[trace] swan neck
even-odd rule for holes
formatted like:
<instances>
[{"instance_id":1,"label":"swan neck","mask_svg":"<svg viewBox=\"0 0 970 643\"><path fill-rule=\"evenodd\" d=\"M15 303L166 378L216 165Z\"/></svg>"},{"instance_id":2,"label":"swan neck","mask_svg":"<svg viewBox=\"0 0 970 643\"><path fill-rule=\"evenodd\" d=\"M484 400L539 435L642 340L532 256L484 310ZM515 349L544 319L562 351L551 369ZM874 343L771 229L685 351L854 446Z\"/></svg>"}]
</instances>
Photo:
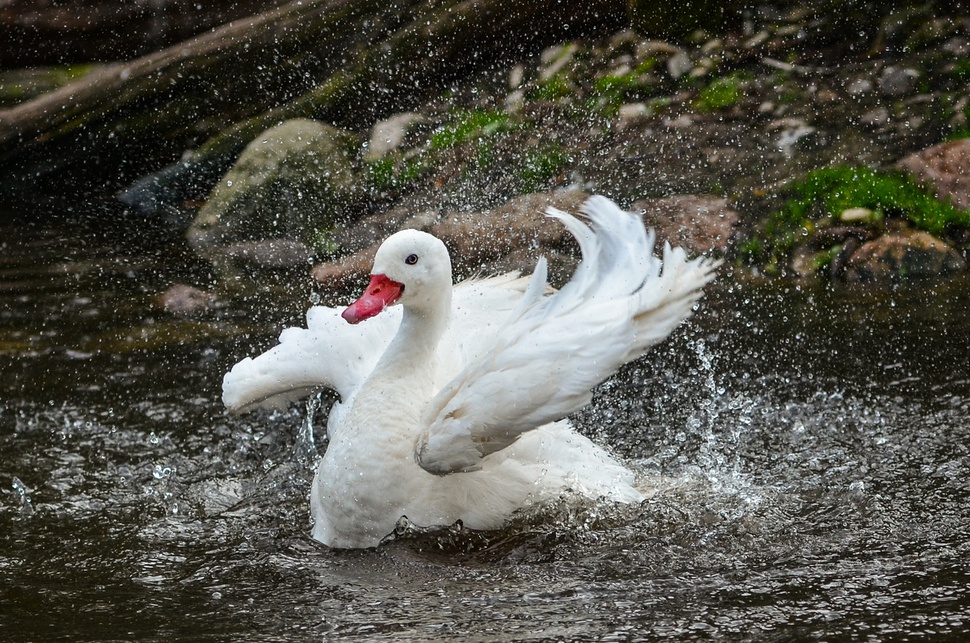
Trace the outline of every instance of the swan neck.
<instances>
[{"instance_id":1,"label":"swan neck","mask_svg":"<svg viewBox=\"0 0 970 643\"><path fill-rule=\"evenodd\" d=\"M404 306L401 324L397 333L382 358L383 367L394 372L403 369L399 374L405 377L413 376L417 370L431 366L439 342L449 321L451 304L450 287L443 296L433 305L419 307L411 306Z\"/></svg>"}]
</instances>

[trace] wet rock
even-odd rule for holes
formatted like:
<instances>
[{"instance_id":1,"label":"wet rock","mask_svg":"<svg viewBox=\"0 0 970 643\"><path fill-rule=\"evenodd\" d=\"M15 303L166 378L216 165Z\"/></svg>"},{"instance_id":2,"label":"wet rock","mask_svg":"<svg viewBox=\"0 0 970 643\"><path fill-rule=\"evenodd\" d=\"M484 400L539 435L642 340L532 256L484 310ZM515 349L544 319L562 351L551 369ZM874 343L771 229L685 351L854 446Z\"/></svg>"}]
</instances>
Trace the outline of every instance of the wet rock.
<instances>
[{"instance_id":1,"label":"wet rock","mask_svg":"<svg viewBox=\"0 0 970 643\"><path fill-rule=\"evenodd\" d=\"M862 207L855 207L851 208L848 208L840 212L838 216L839 220L846 223L860 223L872 220L875 215L874 211L868 208Z\"/></svg>"},{"instance_id":2,"label":"wet rock","mask_svg":"<svg viewBox=\"0 0 970 643\"><path fill-rule=\"evenodd\" d=\"M891 116L887 108L880 106L861 115L860 122L864 125L875 128L882 127L888 125L891 119Z\"/></svg>"},{"instance_id":3,"label":"wet rock","mask_svg":"<svg viewBox=\"0 0 970 643\"><path fill-rule=\"evenodd\" d=\"M574 43L570 43L565 45L559 45L548 48L542 52L541 57L543 67L540 71L539 76L539 81L547 81L566 69L567 65L572 61L574 56L578 50L578 46Z\"/></svg>"},{"instance_id":4,"label":"wet rock","mask_svg":"<svg viewBox=\"0 0 970 643\"><path fill-rule=\"evenodd\" d=\"M469 212L446 215L428 231L439 237L450 248L457 270L470 274L484 270L491 273L491 263L520 249L527 249L532 253L532 267L538 255L550 250L559 251L576 249L572 237L559 222L544 215L549 206L577 214L589 195L579 190L568 190L556 192L532 194L513 198L500 207L488 212Z\"/></svg>"},{"instance_id":5,"label":"wet rock","mask_svg":"<svg viewBox=\"0 0 970 643\"><path fill-rule=\"evenodd\" d=\"M765 129L771 132L777 132L775 142L778 149L782 151L785 156L790 158L794 156L797 149L808 144L813 138L817 138L817 129L802 119L796 118L785 118L770 122Z\"/></svg>"},{"instance_id":6,"label":"wet rock","mask_svg":"<svg viewBox=\"0 0 970 643\"><path fill-rule=\"evenodd\" d=\"M861 245L846 262L844 276L847 281L860 283L869 282L894 282L906 279L949 275L966 270L966 262L957 251L939 239L923 231L903 231L880 237Z\"/></svg>"},{"instance_id":7,"label":"wet rock","mask_svg":"<svg viewBox=\"0 0 970 643\"><path fill-rule=\"evenodd\" d=\"M728 247L734 228L739 219L738 213L730 207L727 199L713 196L693 195L676 195L670 197L640 200L633 203L629 209L633 211L642 211L647 226L656 230L658 244L668 241L673 245L683 246L692 253L699 254L714 250L723 251Z\"/></svg>"},{"instance_id":8,"label":"wet rock","mask_svg":"<svg viewBox=\"0 0 970 643\"><path fill-rule=\"evenodd\" d=\"M184 284L175 284L159 295L157 299L158 305L167 313L180 317L192 317L200 315L210 309L216 300L215 295L192 286Z\"/></svg>"},{"instance_id":9,"label":"wet rock","mask_svg":"<svg viewBox=\"0 0 970 643\"><path fill-rule=\"evenodd\" d=\"M620 106L618 111L617 120L617 128L624 129L651 116L653 111L644 103L628 103Z\"/></svg>"},{"instance_id":10,"label":"wet rock","mask_svg":"<svg viewBox=\"0 0 970 643\"><path fill-rule=\"evenodd\" d=\"M844 244L847 240L852 239L867 241L871 239L874 235L872 231L864 227L852 225L853 226L837 226L821 227L815 230L811 235L806 245L810 248L815 249L824 249L832 246Z\"/></svg>"},{"instance_id":11,"label":"wet rock","mask_svg":"<svg viewBox=\"0 0 970 643\"><path fill-rule=\"evenodd\" d=\"M871 92L873 88L872 82L868 79L864 78L857 78L850 81L846 87L846 91L850 96L857 97Z\"/></svg>"},{"instance_id":12,"label":"wet rock","mask_svg":"<svg viewBox=\"0 0 970 643\"><path fill-rule=\"evenodd\" d=\"M679 79L692 71L694 66L692 61L686 52L680 51L675 54L668 59L666 65L668 74L675 80Z\"/></svg>"},{"instance_id":13,"label":"wet rock","mask_svg":"<svg viewBox=\"0 0 970 643\"><path fill-rule=\"evenodd\" d=\"M316 265L311 271L311 276L322 288L328 291L346 291L358 287L363 288L366 284L367 277L371 269L378 244L364 250L337 260Z\"/></svg>"},{"instance_id":14,"label":"wet rock","mask_svg":"<svg viewBox=\"0 0 970 643\"><path fill-rule=\"evenodd\" d=\"M970 210L970 139L959 139L952 141L938 144L906 157L897 163L897 167L910 173L918 180L930 184L939 198L949 198L958 209Z\"/></svg>"},{"instance_id":15,"label":"wet rock","mask_svg":"<svg viewBox=\"0 0 970 643\"><path fill-rule=\"evenodd\" d=\"M404 112L392 116L375 124L372 128L365 159L369 161L380 159L388 153L399 148L413 125L424 120L423 116L413 112Z\"/></svg>"},{"instance_id":16,"label":"wet rock","mask_svg":"<svg viewBox=\"0 0 970 643\"><path fill-rule=\"evenodd\" d=\"M793 251L790 266L792 270L799 278L806 279L815 275L818 270L818 262L817 258L821 253L812 250L807 246L799 246Z\"/></svg>"},{"instance_id":17,"label":"wet rock","mask_svg":"<svg viewBox=\"0 0 970 643\"><path fill-rule=\"evenodd\" d=\"M188 232L189 241L205 256L208 249L242 241L261 241L267 239L288 239L309 244L314 242L316 235L358 215L364 197L351 163L357 141L349 134L320 122L304 119L293 119L261 133L245 149L233 166L212 191Z\"/></svg>"},{"instance_id":18,"label":"wet rock","mask_svg":"<svg viewBox=\"0 0 970 643\"><path fill-rule=\"evenodd\" d=\"M298 241L287 239L269 239L260 241L238 242L218 247L218 253L225 257L263 268L285 268L309 264L314 252L306 245Z\"/></svg>"},{"instance_id":19,"label":"wet rock","mask_svg":"<svg viewBox=\"0 0 970 643\"><path fill-rule=\"evenodd\" d=\"M904 68L893 66L885 68L879 78L878 84L880 92L885 96L892 97L898 97L908 95L914 92L916 88L921 74L917 70L910 68Z\"/></svg>"},{"instance_id":20,"label":"wet rock","mask_svg":"<svg viewBox=\"0 0 970 643\"><path fill-rule=\"evenodd\" d=\"M409 215L398 210L356 225L353 231L344 234L355 236L358 248L364 241L373 240L371 244L339 260L318 264L311 272L314 279L327 290L341 290L357 285L369 272L376 250L385 237L400 229L410 228L424 230L440 238L451 252L454 270L459 277L517 270L528 272L534 267L538 256L545 255L550 259L550 272L554 280L562 278L574 264L578 250L571 236L561 224L545 215L546 209L551 206L576 214L589 195L576 189L558 192L533 194L514 198L495 210L484 212L447 212L439 216L427 211Z\"/></svg>"}]
</instances>

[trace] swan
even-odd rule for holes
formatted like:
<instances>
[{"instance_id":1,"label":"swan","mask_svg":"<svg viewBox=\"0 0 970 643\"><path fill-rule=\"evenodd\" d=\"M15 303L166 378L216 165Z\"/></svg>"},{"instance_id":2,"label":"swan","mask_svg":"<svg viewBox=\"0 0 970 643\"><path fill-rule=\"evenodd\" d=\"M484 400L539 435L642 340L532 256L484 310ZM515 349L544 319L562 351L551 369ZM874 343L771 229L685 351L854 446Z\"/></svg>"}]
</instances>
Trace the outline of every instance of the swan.
<instances>
[{"instance_id":1,"label":"swan","mask_svg":"<svg viewBox=\"0 0 970 643\"><path fill-rule=\"evenodd\" d=\"M413 524L428 527L462 523L471 529L499 529L517 509L570 493L630 504L644 499L632 472L604 449L573 430L566 417L590 402L592 388L660 341L688 317L719 262L706 258L688 259L683 249L665 246L662 260L653 255L654 237L637 214L625 212L605 197L593 196L581 208L589 223L550 207L546 215L559 220L578 241L583 257L572 278L557 292L548 287L546 259L540 258L530 279L514 273L465 281L453 286L450 256L443 242L428 233L407 229L389 236L377 250L367 290L345 310L316 305L307 312L307 327L283 330L278 345L254 359L242 359L223 378L223 401L230 411L283 406L317 389L330 388L340 395L326 422L329 444L316 469L310 495L314 539L334 548L363 548L379 546L404 516Z\"/></svg>"}]
</instances>

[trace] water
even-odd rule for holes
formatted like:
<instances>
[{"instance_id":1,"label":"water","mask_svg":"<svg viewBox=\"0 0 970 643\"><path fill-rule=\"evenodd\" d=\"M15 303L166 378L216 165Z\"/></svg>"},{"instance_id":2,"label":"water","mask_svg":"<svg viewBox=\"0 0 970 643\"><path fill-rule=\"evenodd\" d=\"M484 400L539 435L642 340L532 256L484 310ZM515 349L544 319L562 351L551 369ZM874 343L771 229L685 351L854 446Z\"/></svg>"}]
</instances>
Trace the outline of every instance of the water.
<instances>
[{"instance_id":1,"label":"water","mask_svg":"<svg viewBox=\"0 0 970 643\"><path fill-rule=\"evenodd\" d=\"M431 534L407 534L376 551L333 552L309 540L307 408L235 418L224 413L218 400L221 375L238 358L270 347L281 325L298 322L310 285L298 276L244 298L226 299L218 310L190 322L157 311L154 295L180 279L208 285L210 276L169 229L136 222L114 225L62 221L43 229L11 224L0 229L0 533L0 636L1 640L272 640L322 638L393 640L854 640L960 639L970 625L970 347L970 289L966 281L875 291L723 278L682 333L599 389L594 404L575 418L586 433L613 444L660 493L637 508L575 503L526 512L502 533L476 534L454 528ZM313 415L319 448L324 412Z\"/></svg>"}]
</instances>

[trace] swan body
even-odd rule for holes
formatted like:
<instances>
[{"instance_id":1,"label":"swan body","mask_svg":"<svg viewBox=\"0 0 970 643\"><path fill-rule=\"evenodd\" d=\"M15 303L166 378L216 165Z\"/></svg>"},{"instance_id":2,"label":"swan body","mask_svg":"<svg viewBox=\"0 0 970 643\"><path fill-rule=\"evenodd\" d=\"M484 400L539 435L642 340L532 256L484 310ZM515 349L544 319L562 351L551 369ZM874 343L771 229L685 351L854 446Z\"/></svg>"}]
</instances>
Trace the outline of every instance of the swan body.
<instances>
[{"instance_id":1,"label":"swan body","mask_svg":"<svg viewBox=\"0 0 970 643\"><path fill-rule=\"evenodd\" d=\"M653 235L645 230L640 216L622 211L605 197L591 197L582 208L590 224L550 207L547 215L559 219L578 240L584 257L571 280L560 290L549 294L544 258L529 279L510 274L452 284L450 256L441 241L423 231L405 230L390 236L378 250L366 292L346 310L316 306L307 313L307 329L284 329L278 345L259 357L240 361L223 379L223 401L231 411L284 405L316 389L331 388L341 396L328 417L329 445L318 466L311 489L314 538L330 546L349 548L377 546L403 516L421 526L449 525L460 519L470 529L497 529L519 508L568 493L629 503L642 500L632 473L598 445L575 432L564 418L590 401L592 388L665 337L688 316L717 264L709 259L688 260L683 250L665 247L663 261L653 255Z\"/></svg>"}]
</instances>

